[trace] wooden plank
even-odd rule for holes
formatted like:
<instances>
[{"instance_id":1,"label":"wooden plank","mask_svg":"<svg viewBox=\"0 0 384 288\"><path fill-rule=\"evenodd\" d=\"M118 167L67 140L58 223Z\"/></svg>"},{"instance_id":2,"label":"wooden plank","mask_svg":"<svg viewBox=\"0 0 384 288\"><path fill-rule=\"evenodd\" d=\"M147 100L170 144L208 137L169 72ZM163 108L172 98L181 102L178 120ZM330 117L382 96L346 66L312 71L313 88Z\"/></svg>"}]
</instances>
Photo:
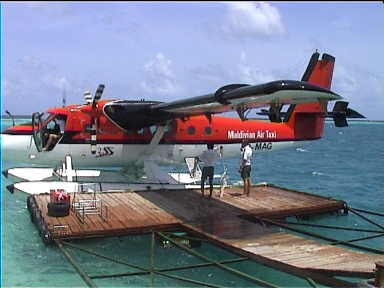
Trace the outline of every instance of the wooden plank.
<instances>
[{"instance_id":1,"label":"wooden plank","mask_svg":"<svg viewBox=\"0 0 384 288\"><path fill-rule=\"evenodd\" d=\"M109 236L145 232L173 227L182 223L187 229L192 230L231 250L249 255L263 263L268 263L285 270L312 276L328 283L334 281L329 278L324 279L317 272L339 273L368 275L372 269L372 265L380 259L384 260L384 256L375 256L321 243L283 232L277 232L271 227L267 228L237 216L244 215L268 215L268 217L277 217L301 214L324 212L343 208L343 202L274 187L252 187L251 197L236 196L243 191L240 186L226 191L222 199L215 196L211 199L201 197L200 191L196 190L158 191L149 191L134 193L98 193L97 195L109 209L108 221L104 222L98 215L87 216L86 224L80 224L72 212L70 216L57 218L46 216L47 210L46 206L49 200L49 195L39 195L35 197L44 218L50 226L56 224L68 224L73 237ZM90 198L93 194L83 194L79 193L75 195L77 200Z\"/></svg>"}]
</instances>

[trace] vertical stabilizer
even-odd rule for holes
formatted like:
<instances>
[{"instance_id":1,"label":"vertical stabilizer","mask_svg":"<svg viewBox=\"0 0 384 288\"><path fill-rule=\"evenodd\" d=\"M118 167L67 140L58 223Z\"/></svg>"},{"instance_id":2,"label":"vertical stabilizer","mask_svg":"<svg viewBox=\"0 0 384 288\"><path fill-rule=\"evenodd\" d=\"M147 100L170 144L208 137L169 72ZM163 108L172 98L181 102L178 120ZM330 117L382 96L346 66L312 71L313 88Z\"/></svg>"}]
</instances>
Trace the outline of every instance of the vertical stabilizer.
<instances>
[{"instance_id":1,"label":"vertical stabilizer","mask_svg":"<svg viewBox=\"0 0 384 288\"><path fill-rule=\"evenodd\" d=\"M327 110L327 101L312 103L304 104L298 104L292 107L293 112L288 122L294 129L296 138L305 139L314 139L322 137L323 134L325 117ZM319 60L320 53L315 52L311 57L307 68L302 77L301 81L305 81L323 88L330 89L331 87L335 58L328 54L323 53L321 60Z\"/></svg>"}]
</instances>

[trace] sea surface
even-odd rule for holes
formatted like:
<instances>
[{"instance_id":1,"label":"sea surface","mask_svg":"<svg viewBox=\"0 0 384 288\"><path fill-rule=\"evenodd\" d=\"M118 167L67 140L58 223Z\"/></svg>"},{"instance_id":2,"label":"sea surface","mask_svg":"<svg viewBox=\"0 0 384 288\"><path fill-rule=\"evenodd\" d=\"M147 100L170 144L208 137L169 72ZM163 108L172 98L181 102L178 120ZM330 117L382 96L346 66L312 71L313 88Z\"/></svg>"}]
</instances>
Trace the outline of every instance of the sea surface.
<instances>
[{"instance_id":1,"label":"sea surface","mask_svg":"<svg viewBox=\"0 0 384 288\"><path fill-rule=\"evenodd\" d=\"M258 153L254 155L252 177L253 183L266 182L289 188L334 198L344 200L352 207L384 213L384 122L352 122L348 128L335 128L333 124L328 122L322 139L298 148L291 148L271 153ZM27 195L20 193L10 194L5 187L12 182L2 176L2 287L88 287L56 246L44 246L35 227L31 222L26 205ZM150 267L151 235L135 236L80 241L77 244L95 251L117 257L130 263L144 267ZM170 274L208 283L214 287L258 287L255 283L214 266L169 272ZM200 285L173 279L164 276L137 275L117 278L93 279L97 286L104 287L199 287ZM227 265L281 287L311 287L308 281L259 264L250 260ZM97 258L92 255L69 249L74 258L82 264L83 270L92 275L133 272L137 269ZM156 268L166 268L199 263L204 261L176 248L165 248L155 245L154 264ZM348 214L347 216L335 215L317 216L300 222L374 229L378 228L355 215ZM208 243L203 243L196 251L217 261L240 257ZM370 233L349 232L306 227L307 231L315 232L326 236L344 240L372 235ZM239 183L238 158L224 162L228 169L230 183ZM362 245L384 250L384 237L357 242ZM376 216L367 216L383 226L384 217ZM18 166L18 163L4 163L2 169ZM9 120L2 120L3 129L12 124ZM18 118L17 123L26 121ZM358 282L363 279L353 279Z\"/></svg>"}]
</instances>

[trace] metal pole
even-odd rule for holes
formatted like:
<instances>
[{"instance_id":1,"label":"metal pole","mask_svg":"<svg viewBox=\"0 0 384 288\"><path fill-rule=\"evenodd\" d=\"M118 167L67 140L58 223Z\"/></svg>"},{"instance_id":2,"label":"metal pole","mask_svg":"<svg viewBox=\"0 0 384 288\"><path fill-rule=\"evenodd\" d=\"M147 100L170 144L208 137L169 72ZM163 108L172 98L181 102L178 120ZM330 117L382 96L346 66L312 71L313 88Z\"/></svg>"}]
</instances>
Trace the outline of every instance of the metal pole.
<instances>
[{"instance_id":1,"label":"metal pole","mask_svg":"<svg viewBox=\"0 0 384 288\"><path fill-rule=\"evenodd\" d=\"M191 249L174 241L169 237L160 232L157 232L160 236L166 239L178 247L185 250L191 254L208 262L210 262L221 268L230 272L237 275L252 281L264 287L270 287L274 288L279 287L272 284L257 278L251 276L247 274L237 270L229 267L211 259L210 258Z\"/></svg>"},{"instance_id":2,"label":"metal pole","mask_svg":"<svg viewBox=\"0 0 384 288\"><path fill-rule=\"evenodd\" d=\"M153 231L151 234L151 241L150 258L150 271L151 287L155 287L154 283L155 281L154 276L154 262L155 244L155 234Z\"/></svg>"},{"instance_id":3,"label":"metal pole","mask_svg":"<svg viewBox=\"0 0 384 288\"><path fill-rule=\"evenodd\" d=\"M225 287L224 286L220 286L213 284L208 283L195 280L179 276L167 274L166 273L156 272L156 273L165 277L166 277L182 281L187 282L193 283L199 285L206 287L221 288Z\"/></svg>"},{"instance_id":4,"label":"metal pole","mask_svg":"<svg viewBox=\"0 0 384 288\"><path fill-rule=\"evenodd\" d=\"M170 268L166 268L157 270L156 269L153 271L158 272L169 272L182 270L189 269L206 267L216 265L213 263L201 263L199 264L187 265ZM138 272L134 272L124 273L115 274L93 275L88 276L92 279L106 278L119 277L129 276L146 275L150 273L151 272L142 271ZM250 260L249 258L245 257L241 257L239 258L231 259L223 261L220 261L221 264L228 264L233 263Z\"/></svg>"},{"instance_id":5,"label":"metal pole","mask_svg":"<svg viewBox=\"0 0 384 288\"><path fill-rule=\"evenodd\" d=\"M62 242L64 245L86 252L90 254L116 263L125 265L139 270L145 271L149 273L151 271L140 266L128 263L122 260L106 256L93 251L67 242Z\"/></svg>"},{"instance_id":6,"label":"metal pole","mask_svg":"<svg viewBox=\"0 0 384 288\"><path fill-rule=\"evenodd\" d=\"M64 255L72 265L79 274L84 281L87 285L89 287L93 288L97 288L97 286L88 275L84 272L80 266L76 261L70 254L63 246L60 240L54 240L56 244Z\"/></svg>"},{"instance_id":7,"label":"metal pole","mask_svg":"<svg viewBox=\"0 0 384 288\"><path fill-rule=\"evenodd\" d=\"M307 277L308 278L305 278L312 287L317 288L318 286L317 285L311 278Z\"/></svg>"},{"instance_id":8,"label":"metal pole","mask_svg":"<svg viewBox=\"0 0 384 288\"><path fill-rule=\"evenodd\" d=\"M146 269L142 267L132 264L126 262L118 259L109 257L104 255L102 255L91 250L66 242L62 242L62 244L72 247L91 254L98 257L114 262L120 264L127 265L127 266L135 268L142 271L146 274L150 274L152 272L150 269ZM201 282L186 278L178 277L177 279L181 281L189 282L197 284L201 284ZM167 277L176 279L177 276L170 275L156 270L153 270L154 273ZM221 286L216 286L211 284L203 283L202 286L216 287L220 287ZM94 276L91 278L107 278L105 277L100 277ZM171 268L171 269L175 270L179 270L176 268ZM213 265L216 263L208 263ZM132 273L128 273L133 275L135 275ZM182 267L180 268L184 268L186 267ZM124 276L126 275L122 275L120 276ZM275 287L277 286L272 286Z\"/></svg>"}]
</instances>

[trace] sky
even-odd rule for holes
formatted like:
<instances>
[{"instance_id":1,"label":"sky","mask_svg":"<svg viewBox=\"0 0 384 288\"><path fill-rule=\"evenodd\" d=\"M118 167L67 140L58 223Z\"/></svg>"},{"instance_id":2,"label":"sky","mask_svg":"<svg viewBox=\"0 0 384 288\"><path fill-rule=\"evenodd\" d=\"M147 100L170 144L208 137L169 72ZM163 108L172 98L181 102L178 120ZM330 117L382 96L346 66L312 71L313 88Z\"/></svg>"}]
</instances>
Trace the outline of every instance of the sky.
<instances>
[{"instance_id":1,"label":"sky","mask_svg":"<svg viewBox=\"0 0 384 288\"><path fill-rule=\"evenodd\" d=\"M224 85L235 83L258 84L281 79L300 80L311 55L315 50L333 55L336 59L332 90L350 102L349 106L372 120L383 120L384 100L384 36L384 5L382 1L371 2L160 2L29 2L2 2L2 56L2 114L7 110L16 115L26 115L62 105L62 99L65 94L67 104L84 103L83 92L89 89L93 94L100 83L107 85L102 98L118 99L170 101L212 93Z\"/></svg>"}]
</instances>

